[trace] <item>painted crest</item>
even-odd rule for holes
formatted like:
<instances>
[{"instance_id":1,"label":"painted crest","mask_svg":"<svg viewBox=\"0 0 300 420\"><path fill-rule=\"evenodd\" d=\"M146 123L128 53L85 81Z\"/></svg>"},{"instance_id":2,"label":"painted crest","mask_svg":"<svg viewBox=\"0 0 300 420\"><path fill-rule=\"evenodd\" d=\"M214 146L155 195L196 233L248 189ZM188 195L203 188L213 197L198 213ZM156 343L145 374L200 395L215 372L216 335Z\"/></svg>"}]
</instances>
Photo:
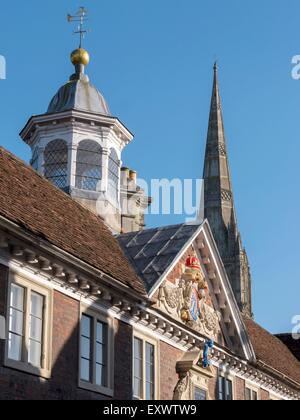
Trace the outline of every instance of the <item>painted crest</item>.
<instances>
[{"instance_id":1,"label":"painted crest","mask_svg":"<svg viewBox=\"0 0 300 420\"><path fill-rule=\"evenodd\" d=\"M219 331L219 314L215 311L210 302L208 286L199 261L195 253L187 258L181 277L176 285L169 283L161 287L159 297L160 304L165 308L168 313L176 316L182 320L185 324L211 338L215 339Z\"/></svg>"}]
</instances>

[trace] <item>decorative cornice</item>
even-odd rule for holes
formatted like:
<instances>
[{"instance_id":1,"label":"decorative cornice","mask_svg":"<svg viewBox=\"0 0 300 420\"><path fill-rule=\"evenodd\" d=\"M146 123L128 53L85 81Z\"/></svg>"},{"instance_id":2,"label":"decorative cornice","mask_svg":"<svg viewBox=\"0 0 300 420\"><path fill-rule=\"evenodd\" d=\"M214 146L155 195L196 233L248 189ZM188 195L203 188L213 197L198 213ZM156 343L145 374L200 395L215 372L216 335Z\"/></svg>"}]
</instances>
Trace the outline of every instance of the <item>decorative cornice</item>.
<instances>
[{"instance_id":1,"label":"decorative cornice","mask_svg":"<svg viewBox=\"0 0 300 420\"><path fill-rule=\"evenodd\" d=\"M20 267L30 271L36 276L40 276L49 282L62 288L67 292L77 295L79 300L83 298L90 301L91 305L97 305L112 313L124 322L131 324L133 327L146 329L149 334L154 334L162 340L184 351L200 351L203 347L206 337L195 331L190 329L178 321L169 318L158 310L151 307L151 301L136 295L133 290L122 287L116 280L97 270L97 276L94 269L76 260L71 256L67 259L65 254L57 249L48 246L46 250L42 239L34 244L30 234L18 231L14 225L0 218L2 229L0 233L0 253L7 262L13 261ZM217 368L229 370L237 375L260 384L260 386L272 392L276 392L286 399L300 399L300 385L278 372L272 372L275 378L270 376L270 368L265 366L260 363L248 362L237 355L232 354L229 350L216 345L212 353L212 362Z\"/></svg>"}]
</instances>

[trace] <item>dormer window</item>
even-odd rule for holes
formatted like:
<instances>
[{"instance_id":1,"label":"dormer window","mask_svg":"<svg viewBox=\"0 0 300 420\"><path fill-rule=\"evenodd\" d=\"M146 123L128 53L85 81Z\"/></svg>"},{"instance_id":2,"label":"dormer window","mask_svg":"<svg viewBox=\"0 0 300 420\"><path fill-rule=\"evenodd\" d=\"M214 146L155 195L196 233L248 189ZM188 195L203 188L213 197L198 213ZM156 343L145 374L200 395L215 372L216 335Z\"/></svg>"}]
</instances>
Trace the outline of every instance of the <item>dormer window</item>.
<instances>
[{"instance_id":1,"label":"dormer window","mask_svg":"<svg viewBox=\"0 0 300 420\"><path fill-rule=\"evenodd\" d=\"M49 142L45 149L44 156L45 163L44 170L45 177L54 184L57 188L64 189L67 185L67 177L68 155L68 150L67 143L62 140L56 140Z\"/></svg>"},{"instance_id":2,"label":"dormer window","mask_svg":"<svg viewBox=\"0 0 300 420\"><path fill-rule=\"evenodd\" d=\"M89 140L85 140L80 142L77 150L76 169L76 188L84 190L93 191L99 191L102 177L102 148L97 142Z\"/></svg>"}]
</instances>

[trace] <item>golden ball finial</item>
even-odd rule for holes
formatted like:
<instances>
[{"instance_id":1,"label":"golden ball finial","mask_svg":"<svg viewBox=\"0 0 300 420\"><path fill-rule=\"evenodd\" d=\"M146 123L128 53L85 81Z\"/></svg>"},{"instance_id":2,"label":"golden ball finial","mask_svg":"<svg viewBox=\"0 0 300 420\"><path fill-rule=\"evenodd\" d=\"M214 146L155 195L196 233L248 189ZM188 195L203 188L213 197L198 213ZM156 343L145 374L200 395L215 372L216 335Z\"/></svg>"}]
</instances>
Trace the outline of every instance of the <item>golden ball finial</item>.
<instances>
[{"instance_id":1,"label":"golden ball finial","mask_svg":"<svg viewBox=\"0 0 300 420\"><path fill-rule=\"evenodd\" d=\"M89 64L90 58L89 54L86 50L82 48L78 48L71 53L71 61L74 66L77 65L82 65L86 66Z\"/></svg>"}]
</instances>

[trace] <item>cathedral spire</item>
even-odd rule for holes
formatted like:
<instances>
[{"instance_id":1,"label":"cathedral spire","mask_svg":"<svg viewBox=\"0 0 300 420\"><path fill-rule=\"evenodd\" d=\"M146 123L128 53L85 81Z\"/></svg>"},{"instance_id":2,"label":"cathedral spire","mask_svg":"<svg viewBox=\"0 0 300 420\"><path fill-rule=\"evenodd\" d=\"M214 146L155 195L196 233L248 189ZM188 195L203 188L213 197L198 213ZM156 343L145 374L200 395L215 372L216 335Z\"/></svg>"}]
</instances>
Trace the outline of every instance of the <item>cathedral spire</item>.
<instances>
[{"instance_id":1,"label":"cathedral spire","mask_svg":"<svg viewBox=\"0 0 300 420\"><path fill-rule=\"evenodd\" d=\"M230 281L232 285L236 298L241 310L248 315L252 316L251 293L251 279L246 252L243 248L238 229L234 203L232 185L226 144L219 86L218 77L218 67L216 62L214 65L214 77L210 111L204 168L204 210L205 216L209 221L222 258Z\"/></svg>"}]
</instances>

